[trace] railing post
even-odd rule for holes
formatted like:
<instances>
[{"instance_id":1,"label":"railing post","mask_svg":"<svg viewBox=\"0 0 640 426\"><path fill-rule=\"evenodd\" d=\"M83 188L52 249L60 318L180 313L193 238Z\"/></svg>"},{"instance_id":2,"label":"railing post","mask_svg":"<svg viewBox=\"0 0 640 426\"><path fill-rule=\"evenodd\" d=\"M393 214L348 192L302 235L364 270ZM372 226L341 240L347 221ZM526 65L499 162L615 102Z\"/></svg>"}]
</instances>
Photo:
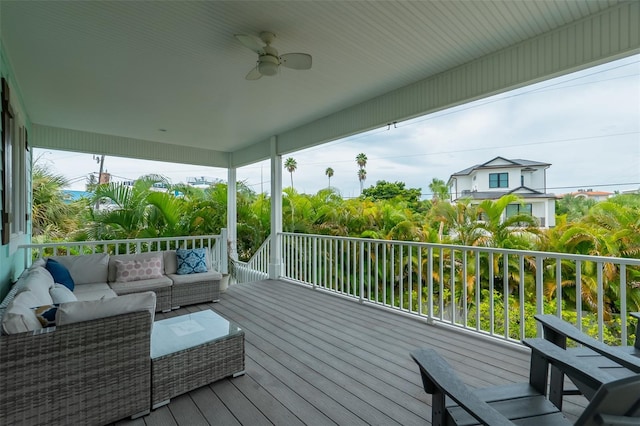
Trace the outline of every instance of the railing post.
<instances>
[{"instance_id":1,"label":"railing post","mask_svg":"<svg viewBox=\"0 0 640 426\"><path fill-rule=\"evenodd\" d=\"M427 262L428 267L427 268L428 301L428 308L427 315L430 322L433 323L433 278L433 247L428 247Z\"/></svg>"},{"instance_id":2,"label":"railing post","mask_svg":"<svg viewBox=\"0 0 640 426\"><path fill-rule=\"evenodd\" d=\"M364 247L364 242L360 240L360 248L359 253L360 251L359 268L359 299L360 303L364 303L364 252L365 254Z\"/></svg>"},{"instance_id":3,"label":"railing post","mask_svg":"<svg viewBox=\"0 0 640 426\"><path fill-rule=\"evenodd\" d=\"M536 258L536 310L537 314L543 314L543 263L543 259L539 254ZM543 337L542 325L537 321L537 337Z\"/></svg>"},{"instance_id":4,"label":"railing post","mask_svg":"<svg viewBox=\"0 0 640 426\"><path fill-rule=\"evenodd\" d=\"M220 273L225 274L229 274L228 268L228 264L227 260L228 256L227 249L227 244L228 234L226 228L221 228L220 246L217 252L219 257L218 264L220 269Z\"/></svg>"},{"instance_id":5,"label":"railing post","mask_svg":"<svg viewBox=\"0 0 640 426\"><path fill-rule=\"evenodd\" d=\"M627 298L626 289L626 264L621 264L619 269L620 283L620 300L621 322L621 327L622 346L627 346L627 322L628 316L627 309L626 296Z\"/></svg>"},{"instance_id":6,"label":"railing post","mask_svg":"<svg viewBox=\"0 0 640 426\"><path fill-rule=\"evenodd\" d=\"M603 341L604 313L603 314L604 306L604 301L603 274L603 270L604 264L600 261L596 262L597 270L597 312L598 334L598 340Z\"/></svg>"},{"instance_id":7,"label":"railing post","mask_svg":"<svg viewBox=\"0 0 640 426\"><path fill-rule=\"evenodd\" d=\"M312 270L312 276L314 288L316 288L318 284L318 261L317 263L318 256L318 240L315 236L313 239Z\"/></svg>"}]
</instances>

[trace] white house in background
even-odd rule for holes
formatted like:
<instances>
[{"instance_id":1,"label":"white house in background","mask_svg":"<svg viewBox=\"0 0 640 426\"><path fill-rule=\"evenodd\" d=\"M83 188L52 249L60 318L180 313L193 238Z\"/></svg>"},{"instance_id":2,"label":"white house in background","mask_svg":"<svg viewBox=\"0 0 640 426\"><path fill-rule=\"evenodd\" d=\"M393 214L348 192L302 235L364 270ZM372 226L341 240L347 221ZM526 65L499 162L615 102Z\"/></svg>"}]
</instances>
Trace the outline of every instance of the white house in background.
<instances>
[{"instance_id":1,"label":"white house in background","mask_svg":"<svg viewBox=\"0 0 640 426\"><path fill-rule=\"evenodd\" d=\"M514 214L526 212L538 218L541 227L555 227L555 204L556 196L546 192L546 170L552 164L520 159L508 159L501 157L497 157L485 163L475 165L451 175L448 181L452 202L464 198L475 200L497 199L504 195L515 194L522 198L522 204L513 204L508 206L506 210L507 217Z\"/></svg>"},{"instance_id":2,"label":"white house in background","mask_svg":"<svg viewBox=\"0 0 640 426\"><path fill-rule=\"evenodd\" d=\"M591 189L583 190L585 189L579 189L578 191L560 195L558 198L562 198L567 195L570 195L576 198L580 198L591 199L597 201L604 201L609 198L615 194L611 192L601 191L594 191Z\"/></svg>"},{"instance_id":3,"label":"white house in background","mask_svg":"<svg viewBox=\"0 0 640 426\"><path fill-rule=\"evenodd\" d=\"M211 177L201 176L198 177L187 177L187 185L198 188L204 189L208 188L220 180Z\"/></svg>"}]
</instances>

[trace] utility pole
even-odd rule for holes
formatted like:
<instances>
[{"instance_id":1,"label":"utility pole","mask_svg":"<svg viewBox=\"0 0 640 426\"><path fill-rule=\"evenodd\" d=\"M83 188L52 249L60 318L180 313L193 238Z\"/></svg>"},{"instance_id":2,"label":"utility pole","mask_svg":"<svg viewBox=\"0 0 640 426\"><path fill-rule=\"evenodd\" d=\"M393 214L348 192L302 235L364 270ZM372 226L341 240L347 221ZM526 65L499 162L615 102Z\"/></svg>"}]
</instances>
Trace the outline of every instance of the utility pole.
<instances>
[{"instance_id":1,"label":"utility pole","mask_svg":"<svg viewBox=\"0 0 640 426\"><path fill-rule=\"evenodd\" d=\"M103 171L104 167L104 163L105 155L103 154L99 157L95 155L94 154L93 159L97 161L96 162L100 164L99 171L98 181L97 183L99 186L102 182ZM95 210L99 209L100 200L96 200L95 206Z\"/></svg>"},{"instance_id":2,"label":"utility pole","mask_svg":"<svg viewBox=\"0 0 640 426\"><path fill-rule=\"evenodd\" d=\"M101 155L99 160L100 164L99 172L98 183L100 184L102 183L102 179L104 168L104 164L105 154ZM97 157L96 160L98 160Z\"/></svg>"}]
</instances>

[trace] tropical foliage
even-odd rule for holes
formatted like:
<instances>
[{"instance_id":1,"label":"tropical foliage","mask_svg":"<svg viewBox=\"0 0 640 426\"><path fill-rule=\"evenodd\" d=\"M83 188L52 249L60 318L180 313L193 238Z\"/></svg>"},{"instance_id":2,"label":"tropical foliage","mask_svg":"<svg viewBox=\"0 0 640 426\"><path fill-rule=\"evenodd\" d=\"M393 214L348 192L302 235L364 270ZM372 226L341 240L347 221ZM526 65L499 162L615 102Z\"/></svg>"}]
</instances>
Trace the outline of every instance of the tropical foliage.
<instances>
[{"instance_id":1,"label":"tropical foliage","mask_svg":"<svg viewBox=\"0 0 640 426\"><path fill-rule=\"evenodd\" d=\"M64 177L53 173L41 164L35 163L32 170L32 186L33 190L32 207L32 234L35 241L42 241L54 239L64 239L78 228L77 218L87 205L86 202L66 203L62 190L68 183Z\"/></svg>"},{"instance_id":2,"label":"tropical foliage","mask_svg":"<svg viewBox=\"0 0 640 426\"><path fill-rule=\"evenodd\" d=\"M640 195L618 195L602 202L587 203L567 196L557 202L556 228L539 229L535 218L524 213L506 217L506 207L521 202L515 195L474 203L467 199L455 204L448 203L448 189L443 181L434 179L429 185L432 195L431 200L420 200L420 188L406 188L405 183L380 181L363 191L360 198L343 199L338 191L330 186L313 194L300 194L292 186L283 190L283 228L288 232L402 241L440 243L474 247L491 247L629 258L640 258ZM131 186L105 184L97 186L92 200L69 203L63 199L61 189L67 182L36 164L33 170L33 235L42 241L59 240L111 239L216 234L226 225L227 184L219 181L204 190L182 185L173 186L162 176L151 175L140 178ZM603 263L583 262L578 273L575 262L547 260L540 266L525 256L522 265L512 256L475 257L469 252L467 277L457 270L453 279L447 268L432 271L434 281L457 284L450 290L447 284L435 291L434 298L456 301L452 309L467 309L472 317L479 309L481 321L487 321L482 312L492 306L499 308L501 301L510 299L519 287L527 294L534 294L535 283L530 280L521 283L516 271L523 267L531 273L542 265L546 311L554 312L559 303L568 312L574 312L579 305L584 312L585 327L593 322L587 314L598 309L598 274L602 276L603 318L613 326L619 321L621 285L620 269L611 263ZM257 194L241 182L237 186L238 253L241 260L247 260L266 238L270 229L270 198L263 194ZM427 274L426 251L422 257L423 264L408 269L400 264L378 271L378 282L390 287L377 289L389 299L401 301L418 300L426 295L411 297L412 291L397 285L400 278L409 280L410 269ZM625 271L627 311L640 310L640 270L629 266ZM434 260L445 265L460 265L460 252L433 252ZM167 192L153 191L157 182L168 188ZM291 157L287 170L292 174L297 165ZM558 285L562 285L562 300L555 300ZM510 301L509 311L520 308ZM327 168L326 175L330 178L334 170ZM357 165L364 168L365 155ZM514 337L520 330L510 330ZM511 273L504 279L503 270ZM492 291L501 296L492 297ZM504 317L504 312L495 315Z\"/></svg>"}]
</instances>

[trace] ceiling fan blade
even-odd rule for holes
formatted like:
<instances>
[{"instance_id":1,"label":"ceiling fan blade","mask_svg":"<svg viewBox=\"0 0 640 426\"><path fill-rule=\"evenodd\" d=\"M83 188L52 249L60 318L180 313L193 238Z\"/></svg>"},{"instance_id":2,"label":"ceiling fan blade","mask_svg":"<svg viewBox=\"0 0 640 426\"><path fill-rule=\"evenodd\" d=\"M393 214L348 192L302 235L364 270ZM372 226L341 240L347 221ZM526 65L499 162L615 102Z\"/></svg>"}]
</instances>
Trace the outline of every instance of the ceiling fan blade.
<instances>
[{"instance_id":1,"label":"ceiling fan blade","mask_svg":"<svg viewBox=\"0 0 640 426\"><path fill-rule=\"evenodd\" d=\"M259 70L258 67L254 67L246 76L245 79L248 80L256 80L261 78L263 76L262 75Z\"/></svg>"},{"instance_id":2,"label":"ceiling fan blade","mask_svg":"<svg viewBox=\"0 0 640 426\"><path fill-rule=\"evenodd\" d=\"M311 68L312 63L312 59L311 55L302 53L288 53L280 56L281 64L282 65L288 68L300 70L306 70Z\"/></svg>"},{"instance_id":3,"label":"ceiling fan blade","mask_svg":"<svg viewBox=\"0 0 640 426\"><path fill-rule=\"evenodd\" d=\"M261 55L265 54L264 46L260 40L253 36L244 34L235 34L234 36L246 47L258 54Z\"/></svg>"}]
</instances>

